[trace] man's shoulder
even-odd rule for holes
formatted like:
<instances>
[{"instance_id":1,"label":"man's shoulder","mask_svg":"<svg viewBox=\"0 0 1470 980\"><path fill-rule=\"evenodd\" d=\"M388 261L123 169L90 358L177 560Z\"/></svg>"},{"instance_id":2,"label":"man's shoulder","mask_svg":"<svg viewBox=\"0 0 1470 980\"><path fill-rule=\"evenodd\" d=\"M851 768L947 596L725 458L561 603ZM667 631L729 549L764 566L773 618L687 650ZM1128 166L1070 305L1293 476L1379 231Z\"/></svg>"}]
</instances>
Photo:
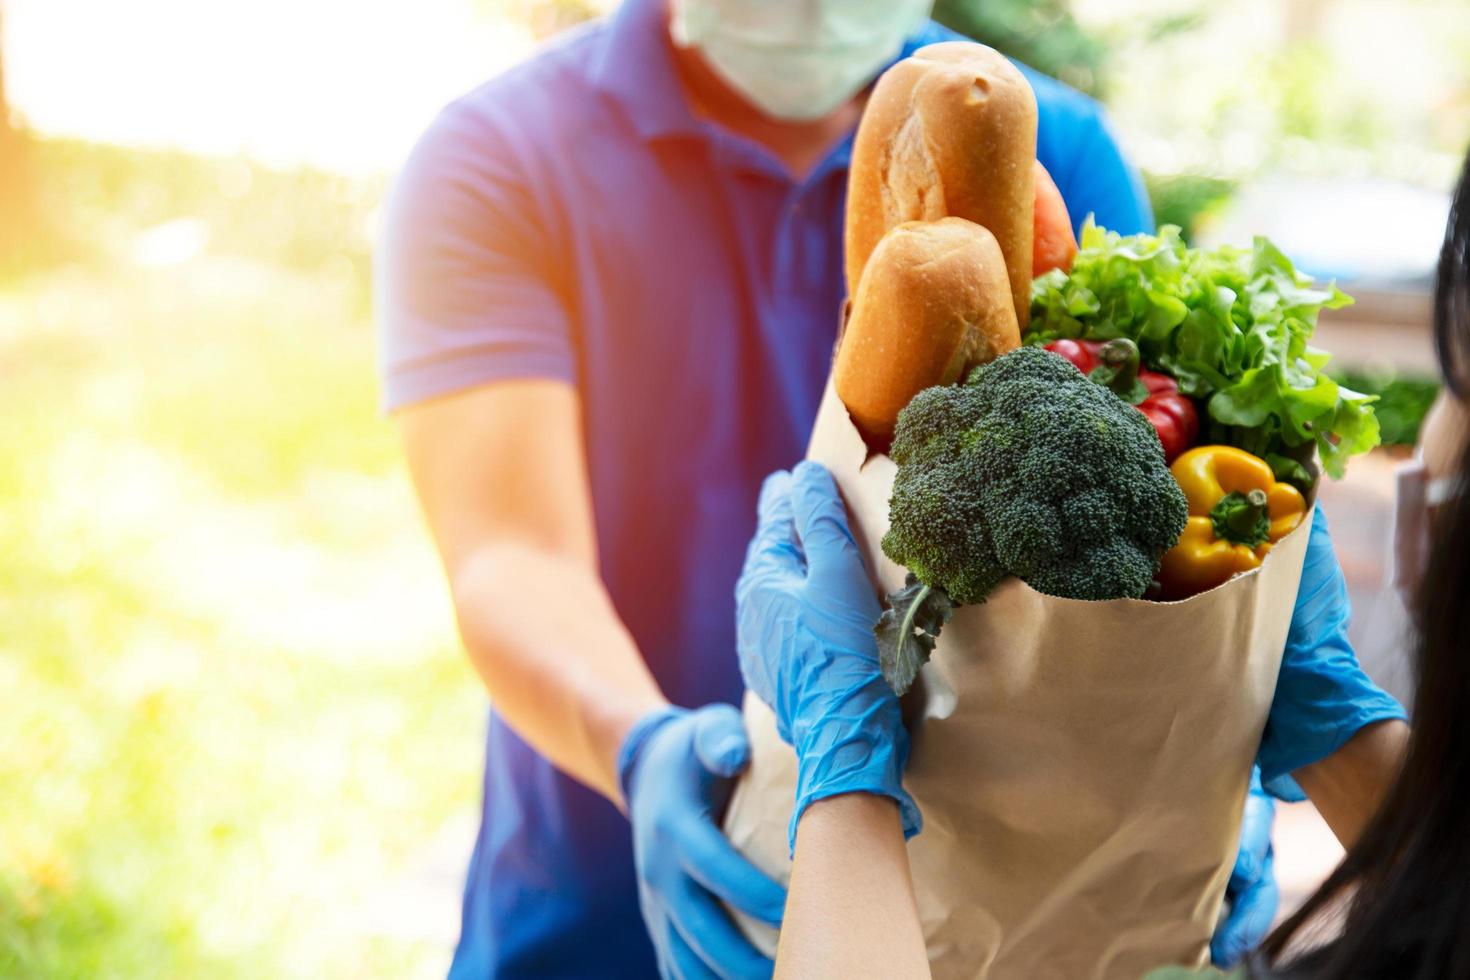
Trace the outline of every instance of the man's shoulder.
<instances>
[{"instance_id":1,"label":"man's shoulder","mask_svg":"<svg viewBox=\"0 0 1470 980\"><path fill-rule=\"evenodd\" d=\"M1009 58L1011 62L1023 75L1031 85L1037 101L1039 116L1043 119L1054 117L1066 118L1071 121L1095 120L1101 117L1101 106L1095 99L1057 79L1013 58ZM975 40L931 21L908 44L906 52L928 44L950 41L971 41Z\"/></svg>"},{"instance_id":2,"label":"man's shoulder","mask_svg":"<svg viewBox=\"0 0 1470 980\"><path fill-rule=\"evenodd\" d=\"M606 44L606 24L595 20L558 36L524 59L442 106L420 133L399 171L399 187L418 187L433 195L452 187L517 186L545 171L540 164L585 127L587 114L598 111L593 66Z\"/></svg>"},{"instance_id":3,"label":"man's shoulder","mask_svg":"<svg viewBox=\"0 0 1470 980\"><path fill-rule=\"evenodd\" d=\"M544 43L527 57L486 80L452 101L444 110L451 115L474 117L484 122L513 120L526 126L574 114L576 106L588 104L591 90L595 87L592 68L600 60L608 39L608 25L604 19L597 19L573 28Z\"/></svg>"}]
</instances>

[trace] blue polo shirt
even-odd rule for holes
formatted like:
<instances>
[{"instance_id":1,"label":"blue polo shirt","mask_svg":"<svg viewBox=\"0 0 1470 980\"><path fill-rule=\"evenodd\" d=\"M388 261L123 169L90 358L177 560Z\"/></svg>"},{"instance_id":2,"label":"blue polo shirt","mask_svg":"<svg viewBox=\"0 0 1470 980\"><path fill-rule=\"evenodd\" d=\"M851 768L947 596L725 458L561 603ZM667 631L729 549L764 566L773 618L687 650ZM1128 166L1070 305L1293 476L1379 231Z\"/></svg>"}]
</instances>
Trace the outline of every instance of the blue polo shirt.
<instances>
[{"instance_id":1,"label":"blue polo shirt","mask_svg":"<svg viewBox=\"0 0 1470 980\"><path fill-rule=\"evenodd\" d=\"M611 19L577 30L447 107L423 136L401 174L386 215L379 270L382 375L389 409L508 378L552 378L576 386L581 398L602 575L614 603L664 691L675 703L737 702L742 690L734 648L733 592L764 474L800 459L827 373L843 296L842 219L851 138L840 143L805 180L793 181L767 150L695 117L681 95L658 0L627 0ZM487 739L483 819L465 887L461 938L451 973L454 977L650 978L657 974L638 908L628 826L611 803L555 771L491 712ZM1125 234L1151 225L1142 186L1123 160L1095 102L1028 69L1039 107L1039 159L1050 170L1079 225L1085 214ZM955 36L931 23L903 52Z\"/></svg>"}]
</instances>

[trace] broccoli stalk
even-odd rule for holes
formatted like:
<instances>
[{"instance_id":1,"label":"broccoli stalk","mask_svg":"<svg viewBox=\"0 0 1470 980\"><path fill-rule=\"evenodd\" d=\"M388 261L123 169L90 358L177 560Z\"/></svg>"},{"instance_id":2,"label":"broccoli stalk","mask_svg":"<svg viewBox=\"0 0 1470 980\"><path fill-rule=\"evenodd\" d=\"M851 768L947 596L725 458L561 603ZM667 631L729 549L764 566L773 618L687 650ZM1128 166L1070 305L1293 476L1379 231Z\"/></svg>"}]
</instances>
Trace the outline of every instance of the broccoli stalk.
<instances>
[{"instance_id":1,"label":"broccoli stalk","mask_svg":"<svg viewBox=\"0 0 1470 980\"><path fill-rule=\"evenodd\" d=\"M875 629L879 642L880 669L892 688L901 696L908 690L923 664L933 651L939 632L952 615L954 604L943 588L921 583L913 573L908 573L904 587L890 594L888 609L883 612Z\"/></svg>"}]
</instances>

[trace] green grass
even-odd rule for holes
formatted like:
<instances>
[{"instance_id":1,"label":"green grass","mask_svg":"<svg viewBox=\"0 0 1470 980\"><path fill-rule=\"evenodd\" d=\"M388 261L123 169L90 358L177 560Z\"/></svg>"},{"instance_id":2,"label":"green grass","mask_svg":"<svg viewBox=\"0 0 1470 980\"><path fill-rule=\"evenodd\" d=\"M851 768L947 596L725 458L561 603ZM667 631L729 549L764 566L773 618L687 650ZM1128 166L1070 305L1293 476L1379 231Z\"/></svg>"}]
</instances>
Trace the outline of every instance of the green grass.
<instances>
[{"instance_id":1,"label":"green grass","mask_svg":"<svg viewBox=\"0 0 1470 980\"><path fill-rule=\"evenodd\" d=\"M456 921L413 922L420 909L400 893L447 849L453 860L478 803L483 695L455 645L444 589L401 470L391 427L378 416L364 278L365 245L345 232L373 208L378 190L318 175L258 175L234 201L218 201L220 162L71 145L46 147L43 196L70 237L0 288L0 659L0 976L29 978L441 976ZM208 230L198 253L163 267L137 263L138 235L152 223L189 218ZM284 209L301 216L283 236L273 225Z\"/></svg>"}]
</instances>

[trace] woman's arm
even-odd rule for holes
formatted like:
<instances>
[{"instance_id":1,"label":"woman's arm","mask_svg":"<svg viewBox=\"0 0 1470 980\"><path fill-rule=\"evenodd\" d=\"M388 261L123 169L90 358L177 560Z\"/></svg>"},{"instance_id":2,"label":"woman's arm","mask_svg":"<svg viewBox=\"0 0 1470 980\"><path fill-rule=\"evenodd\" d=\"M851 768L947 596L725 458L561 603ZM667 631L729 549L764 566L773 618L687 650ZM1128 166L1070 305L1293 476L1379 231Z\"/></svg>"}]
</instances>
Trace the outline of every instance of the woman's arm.
<instances>
[{"instance_id":1,"label":"woman's arm","mask_svg":"<svg viewBox=\"0 0 1470 980\"><path fill-rule=\"evenodd\" d=\"M898 806L890 797L853 793L816 800L805 810L798 825L793 870L776 963L776 978L836 978L877 977L906 980L931 976L916 905Z\"/></svg>"},{"instance_id":2,"label":"woman's arm","mask_svg":"<svg viewBox=\"0 0 1470 980\"><path fill-rule=\"evenodd\" d=\"M778 950L776 974L795 978L916 978L930 975L903 841L921 828L920 813L901 783L908 741L896 695L881 675L873 627L881 610L848 523L836 484L822 466L804 461L791 473L775 472L761 489L759 526L737 588L737 643L742 673L751 691L774 710L778 732L796 750L797 770L792 834L794 865Z\"/></svg>"},{"instance_id":3,"label":"woman's arm","mask_svg":"<svg viewBox=\"0 0 1470 980\"><path fill-rule=\"evenodd\" d=\"M1409 728L1403 721L1389 720L1366 726L1335 753L1294 773L1295 779L1345 848L1351 848L1384 799L1398 774L1409 739Z\"/></svg>"}]
</instances>

